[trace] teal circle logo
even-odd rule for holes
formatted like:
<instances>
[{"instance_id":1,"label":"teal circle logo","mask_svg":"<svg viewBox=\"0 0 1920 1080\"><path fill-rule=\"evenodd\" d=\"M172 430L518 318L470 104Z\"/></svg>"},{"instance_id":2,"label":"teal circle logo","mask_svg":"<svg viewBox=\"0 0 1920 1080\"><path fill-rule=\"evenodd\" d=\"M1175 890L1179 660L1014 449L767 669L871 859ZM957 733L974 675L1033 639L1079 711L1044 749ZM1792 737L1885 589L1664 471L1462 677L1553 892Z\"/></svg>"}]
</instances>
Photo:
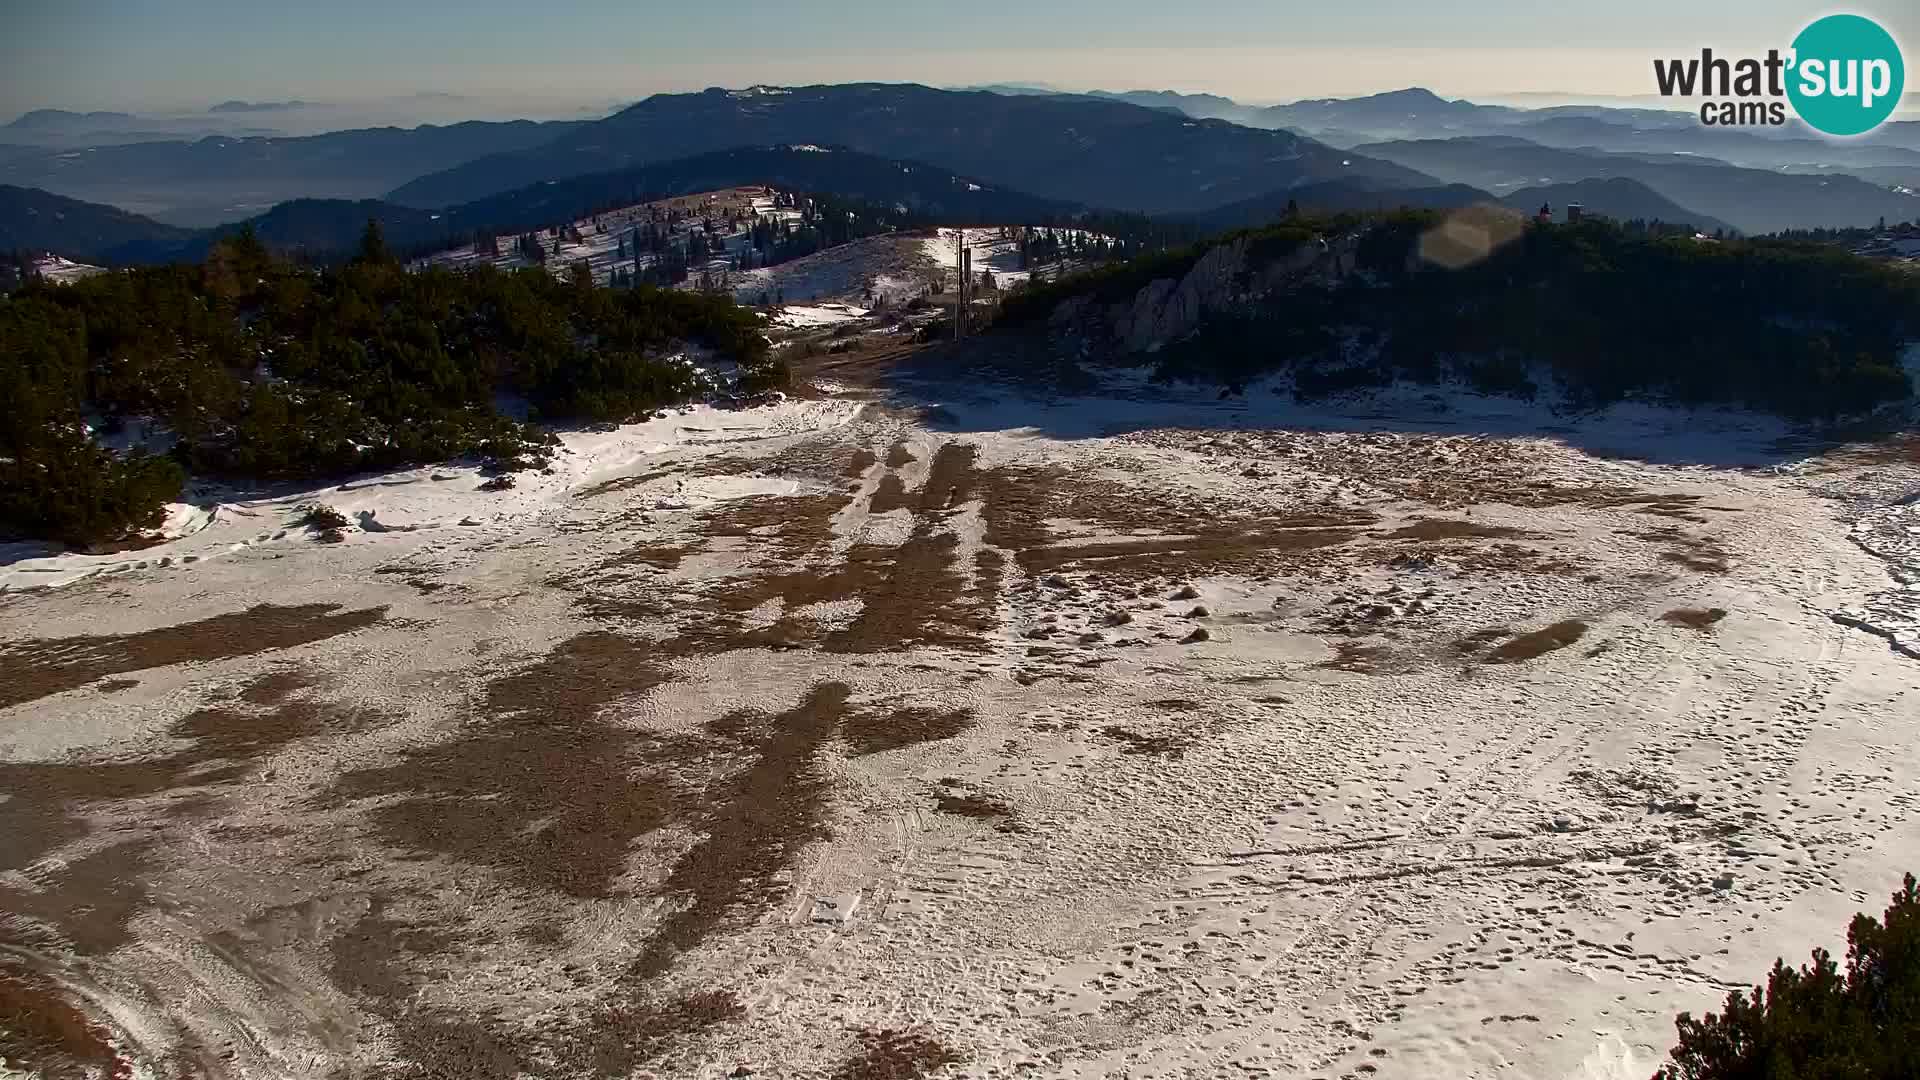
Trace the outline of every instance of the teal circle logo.
<instances>
[{"instance_id":1,"label":"teal circle logo","mask_svg":"<svg viewBox=\"0 0 1920 1080\"><path fill-rule=\"evenodd\" d=\"M1811 127L1835 137L1863 134L1887 120L1901 100L1904 90L1904 63L1897 44L1889 33L1873 20L1857 15L1841 14L1823 17L1805 27L1792 42L1793 58L1788 80L1788 96L1798 116Z\"/></svg>"}]
</instances>

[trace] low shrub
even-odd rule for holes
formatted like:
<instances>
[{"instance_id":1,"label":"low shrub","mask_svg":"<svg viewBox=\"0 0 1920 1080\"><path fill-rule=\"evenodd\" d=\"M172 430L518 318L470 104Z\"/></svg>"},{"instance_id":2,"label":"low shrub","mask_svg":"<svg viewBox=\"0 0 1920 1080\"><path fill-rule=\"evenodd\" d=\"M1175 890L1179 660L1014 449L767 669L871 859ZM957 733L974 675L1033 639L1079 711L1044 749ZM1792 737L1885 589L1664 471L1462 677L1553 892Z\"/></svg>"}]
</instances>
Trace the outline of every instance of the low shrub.
<instances>
[{"instance_id":1,"label":"low shrub","mask_svg":"<svg viewBox=\"0 0 1920 1080\"><path fill-rule=\"evenodd\" d=\"M1796 969L1776 960L1765 987L1729 994L1721 1014L1709 1013L1697 1020L1683 1012L1677 1020L1678 1042L1654 1080L1908 1080L1920 1076L1920 891L1910 873L1879 920L1860 913L1851 922L1844 970L1822 949L1814 950L1810 964Z\"/></svg>"}]
</instances>

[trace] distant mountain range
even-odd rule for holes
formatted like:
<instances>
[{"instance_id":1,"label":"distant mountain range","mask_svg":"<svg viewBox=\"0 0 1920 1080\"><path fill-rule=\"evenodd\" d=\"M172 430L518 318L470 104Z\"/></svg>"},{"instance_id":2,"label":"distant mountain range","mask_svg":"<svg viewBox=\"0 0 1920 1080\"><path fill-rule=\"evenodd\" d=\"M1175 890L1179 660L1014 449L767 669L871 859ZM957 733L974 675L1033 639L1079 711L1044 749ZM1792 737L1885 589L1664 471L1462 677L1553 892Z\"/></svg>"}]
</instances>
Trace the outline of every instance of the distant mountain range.
<instances>
[{"instance_id":1,"label":"distant mountain range","mask_svg":"<svg viewBox=\"0 0 1920 1080\"><path fill-rule=\"evenodd\" d=\"M1401 166L1341 151L1289 132L1267 131L1120 102L1082 97L1026 96L938 90L918 85L855 84L788 88L770 87L659 95L537 147L491 155L406 183L389 194L390 201L425 207L446 206L532 183L668 160L743 145L814 143L842 145L861 152L920 161L1048 198L1151 213L1202 210L1295 184L1357 176L1407 186L1430 184L1433 179Z\"/></svg>"},{"instance_id":2,"label":"distant mountain range","mask_svg":"<svg viewBox=\"0 0 1920 1080\"><path fill-rule=\"evenodd\" d=\"M1000 83L954 88L969 91L983 91L1012 96L1047 96L1112 100L1175 112L1198 119L1222 119L1245 126L1260 127L1279 126L1259 121L1263 107L1245 104L1215 94L1192 94L1163 90L1110 91L1106 90L1068 91L1041 85Z\"/></svg>"},{"instance_id":3,"label":"distant mountain range","mask_svg":"<svg viewBox=\"0 0 1920 1080\"><path fill-rule=\"evenodd\" d=\"M378 220L391 248L419 252L460 243L479 233L510 234L578 220L600 210L639 201L761 183L785 190L834 195L898 208L949 224L994 225L1065 221L1085 206L1036 197L914 162L876 157L840 148L806 145L729 150L676 161L534 185L436 212L377 200L292 200L244 222L203 230L178 229L115 209L20 188L0 187L0 249L48 250L81 261L114 264L202 259L213 242L249 224L271 249L325 257L352 251L369 219Z\"/></svg>"},{"instance_id":4,"label":"distant mountain range","mask_svg":"<svg viewBox=\"0 0 1920 1080\"><path fill-rule=\"evenodd\" d=\"M0 143L13 152L74 150L98 146L157 141L175 141L217 134L254 134L255 123L249 118L211 114L183 117L156 117L109 111L80 112L57 109L37 109L0 126Z\"/></svg>"},{"instance_id":5,"label":"distant mountain range","mask_svg":"<svg viewBox=\"0 0 1920 1080\"><path fill-rule=\"evenodd\" d=\"M1421 87L1350 98L1315 99L1261 108L1215 96L1149 91L1081 95L1027 88L1001 88L996 92L1106 97L1180 112L1195 118L1217 118L1260 128L1287 128L1339 147L1355 148L1364 143L1463 136L1509 135L1550 147L1631 153L1688 155L1745 167L1807 172L1845 172L1885 185L1899 184L1920 190L1920 122L1898 122L1885 125L1870 138L1840 142L1822 137L1796 122L1781 128L1708 128L1689 111L1586 105L1521 108L1445 98Z\"/></svg>"},{"instance_id":6,"label":"distant mountain range","mask_svg":"<svg viewBox=\"0 0 1920 1080\"><path fill-rule=\"evenodd\" d=\"M103 111L79 112L57 109L40 109L30 111L5 125L0 125L0 133L18 133L65 128L78 125L102 127L112 125L122 125L134 123L137 118L127 113Z\"/></svg>"},{"instance_id":7,"label":"distant mountain range","mask_svg":"<svg viewBox=\"0 0 1920 1080\"><path fill-rule=\"evenodd\" d=\"M1625 154L1551 148L1509 135L1367 143L1360 151L1399 162L1453 182L1475 185L1502 197L1522 189L1587 180L1622 177L1636 180L1667 200L1753 234L1791 228L1868 226L1880 219L1905 221L1920 217L1920 198L1844 174L1806 175L1734 167L1707 159Z\"/></svg>"},{"instance_id":8,"label":"distant mountain range","mask_svg":"<svg viewBox=\"0 0 1920 1080\"><path fill-rule=\"evenodd\" d=\"M208 138L102 146L79 152L67 150L16 150L0 155L0 182L44 189L88 201L108 203L181 225L208 225L250 217L279 202L300 197L362 198L379 195L412 177L489 154L540 146L582 125L576 122L474 122L442 126L353 130L296 138Z\"/></svg>"},{"instance_id":9,"label":"distant mountain range","mask_svg":"<svg viewBox=\"0 0 1920 1080\"><path fill-rule=\"evenodd\" d=\"M1498 204L1531 215L1544 205L1551 206L1556 220L1565 220L1565 206L1578 202L1586 212L1623 221L1640 220L1689 225L1700 232L1735 231L1724 221L1679 205L1633 179L1617 177L1524 188L1501 197L1469 184L1453 184L1415 188L1371 188L1346 181L1306 185L1214 209L1198 216L1198 221L1211 228L1225 229L1266 224L1283 215L1289 201L1310 212L1378 211L1406 208L1450 209L1483 204Z\"/></svg>"},{"instance_id":10,"label":"distant mountain range","mask_svg":"<svg viewBox=\"0 0 1920 1080\"><path fill-rule=\"evenodd\" d=\"M40 109L0 124L0 144L16 150L71 151L133 143L193 141L211 136L231 138L269 137L292 138L389 127L446 126L473 121L498 122L517 120L576 120L602 117L628 102L606 102L579 109L546 103L529 113L525 102L433 93L420 93L334 102L298 99L267 101L233 99L198 108L135 112Z\"/></svg>"},{"instance_id":11,"label":"distant mountain range","mask_svg":"<svg viewBox=\"0 0 1920 1080\"><path fill-rule=\"evenodd\" d=\"M1920 122L1889 123L1867 138L1841 142L1813 137L1804 127L1711 129L1690 112L1575 104L1533 109L1449 99L1420 88L1260 107L1213 95L1152 90L1064 92L1049 87L1004 85L960 91L909 85L853 84L658 95L597 120L472 122L440 126L359 128L297 138L128 134L150 123L246 125L329 115L325 103L228 101L182 119L38 109L0 128L0 182L147 215L167 224L199 228L256 217L295 200L323 237L324 203L373 201L402 228L415 210L447 212L499 194L527 203L531 185L605 176L742 148L814 144L937 169L988 187L1056 204L1139 211L1213 222L1266 220L1290 199L1317 209L1355 209L1504 200L1535 188L1559 202L1574 197L1611 216L1676 219L1752 232L1920 219ZM1637 187L1581 184L1630 179Z\"/></svg>"},{"instance_id":12,"label":"distant mountain range","mask_svg":"<svg viewBox=\"0 0 1920 1080\"><path fill-rule=\"evenodd\" d=\"M296 99L282 102L251 102L240 100L229 100L209 107L209 113L236 113L281 112L300 109L308 107L309 103Z\"/></svg>"}]
</instances>

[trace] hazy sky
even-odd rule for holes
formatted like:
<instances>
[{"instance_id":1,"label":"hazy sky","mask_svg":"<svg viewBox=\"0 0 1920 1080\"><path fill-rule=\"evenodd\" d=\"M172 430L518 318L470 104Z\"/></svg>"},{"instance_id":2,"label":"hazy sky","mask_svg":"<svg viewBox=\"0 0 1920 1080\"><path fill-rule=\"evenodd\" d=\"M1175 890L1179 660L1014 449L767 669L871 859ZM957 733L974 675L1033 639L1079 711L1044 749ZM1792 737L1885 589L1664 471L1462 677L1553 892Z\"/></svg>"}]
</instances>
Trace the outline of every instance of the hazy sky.
<instances>
[{"instance_id":1,"label":"hazy sky","mask_svg":"<svg viewBox=\"0 0 1920 1080\"><path fill-rule=\"evenodd\" d=\"M1419 85L1462 97L1547 91L1627 95L1651 93L1651 57L1712 47L1756 51L1786 44L1801 25L1828 10L1848 10L1878 18L1903 42L1910 68L1920 64L1920 5L1910 0L1875 0L1843 9L1789 0L1606 0L1600 3L1543 4L1536 0L924 0L722 0L712 3L646 0L0 0L0 119L34 107L176 110L229 99L364 99L429 91L469 94L528 112L635 99L657 91L771 82L915 81L941 85L1027 80L1074 88L1209 90L1256 102L1348 94Z\"/></svg>"}]
</instances>

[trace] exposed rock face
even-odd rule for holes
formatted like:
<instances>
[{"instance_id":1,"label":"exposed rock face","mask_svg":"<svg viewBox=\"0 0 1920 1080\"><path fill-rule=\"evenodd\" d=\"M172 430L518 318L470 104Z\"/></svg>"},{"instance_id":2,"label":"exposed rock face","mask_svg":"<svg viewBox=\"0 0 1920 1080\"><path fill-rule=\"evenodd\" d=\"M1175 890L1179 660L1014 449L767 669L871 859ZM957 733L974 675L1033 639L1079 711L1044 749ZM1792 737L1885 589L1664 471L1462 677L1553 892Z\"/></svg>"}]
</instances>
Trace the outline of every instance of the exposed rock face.
<instances>
[{"instance_id":1,"label":"exposed rock face","mask_svg":"<svg viewBox=\"0 0 1920 1080\"><path fill-rule=\"evenodd\" d=\"M1316 279L1331 283L1353 273L1358 236L1342 236L1330 240L1312 241L1276 259L1261 259L1253 251L1254 244L1244 236L1210 249L1180 278L1157 279L1142 288L1129 300L1103 306L1086 297L1078 297L1061 304L1050 317L1050 325L1058 330L1077 328L1111 340L1118 353L1148 352L1193 332L1208 315L1237 307L1283 284L1297 284L1304 279Z\"/></svg>"}]
</instances>

